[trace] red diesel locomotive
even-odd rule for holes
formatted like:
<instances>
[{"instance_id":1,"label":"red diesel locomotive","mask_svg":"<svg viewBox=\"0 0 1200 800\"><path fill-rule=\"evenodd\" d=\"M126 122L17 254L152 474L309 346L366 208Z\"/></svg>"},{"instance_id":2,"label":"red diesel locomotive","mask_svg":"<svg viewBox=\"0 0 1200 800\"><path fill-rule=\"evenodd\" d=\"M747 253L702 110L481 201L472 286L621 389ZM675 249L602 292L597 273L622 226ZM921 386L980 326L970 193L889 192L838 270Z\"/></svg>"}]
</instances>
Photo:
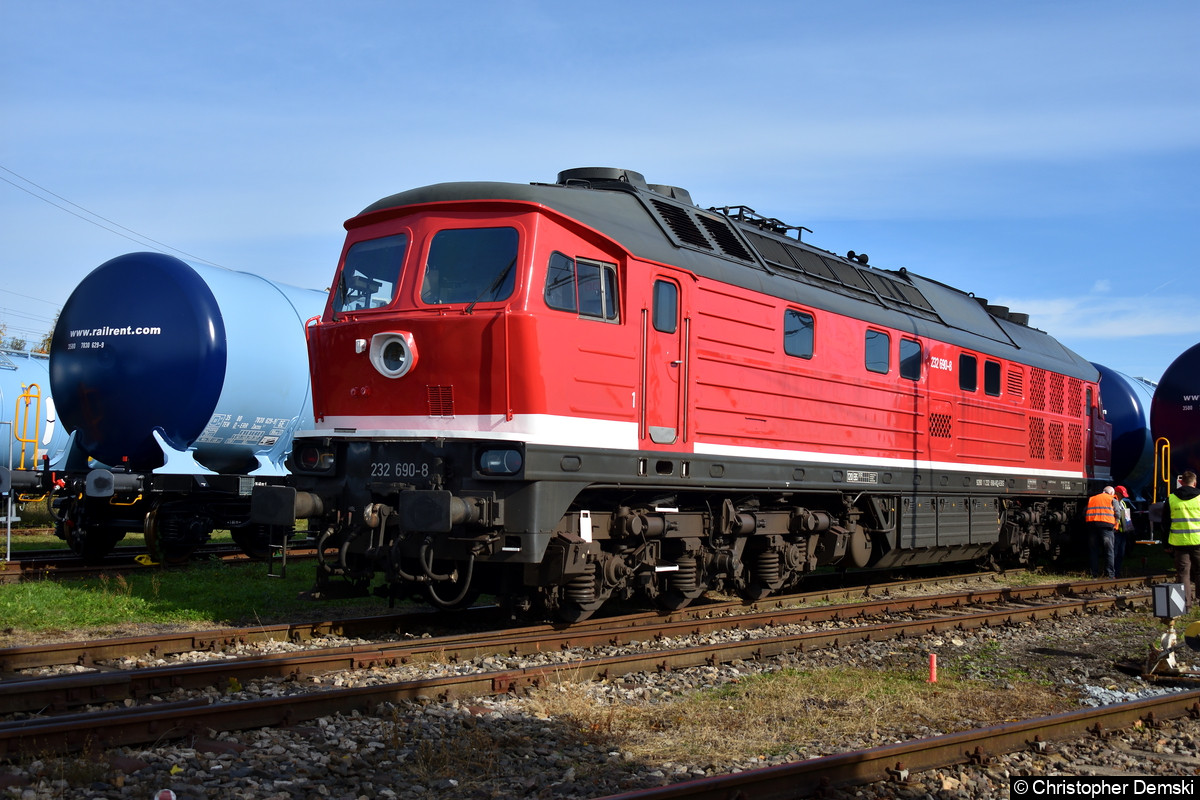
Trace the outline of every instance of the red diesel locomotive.
<instances>
[{"instance_id":1,"label":"red diesel locomotive","mask_svg":"<svg viewBox=\"0 0 1200 800\"><path fill-rule=\"evenodd\" d=\"M800 240L800 230L741 207L702 210L678 187L651 185L633 171L587 167L562 172L556 184L446 183L415 189L380 200L346 223L347 239L326 311L307 325L315 427L297 434L291 461L294 486L256 488L254 519L285 527L301 516L319 521L321 560L318 590L368 590L377 573L384 579L376 591L394 597L417 593L443 608L470 602L482 590L570 621L586 618L609 598L640 594L665 607L681 607L712 587L756 598L792 585L821 565L876 567L958 560L1027 561L1059 551L1092 481L1108 478L1110 428L1100 407L1096 368L1018 315L915 273L872 268L864 255L837 256Z\"/></svg>"}]
</instances>

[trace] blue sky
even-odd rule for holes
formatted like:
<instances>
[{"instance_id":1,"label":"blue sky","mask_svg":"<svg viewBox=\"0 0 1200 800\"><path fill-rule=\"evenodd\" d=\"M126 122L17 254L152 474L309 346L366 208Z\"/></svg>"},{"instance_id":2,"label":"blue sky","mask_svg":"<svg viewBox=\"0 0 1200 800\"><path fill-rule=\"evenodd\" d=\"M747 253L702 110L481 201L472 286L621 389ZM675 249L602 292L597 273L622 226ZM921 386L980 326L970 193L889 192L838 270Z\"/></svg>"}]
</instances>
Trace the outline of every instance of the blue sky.
<instances>
[{"instance_id":1,"label":"blue sky","mask_svg":"<svg viewBox=\"0 0 1200 800\"><path fill-rule=\"evenodd\" d=\"M310 288L328 287L343 237L342 223L378 198L415 186L450 180L546 181L576 166L617 166L641 171L651 182L683 186L700 205L739 205L814 230L806 239L830 250L868 252L874 265L916 271L1031 315L1031 322L1092 361L1154 381L1177 355L1200 340L1199 277L1193 253L1200 146L1200 2L1018 1L997 3L867 0L720 2L455 2L164 2L2 1L0 11L0 323L36 342L76 284L97 265L126 251L160 249Z\"/></svg>"}]
</instances>

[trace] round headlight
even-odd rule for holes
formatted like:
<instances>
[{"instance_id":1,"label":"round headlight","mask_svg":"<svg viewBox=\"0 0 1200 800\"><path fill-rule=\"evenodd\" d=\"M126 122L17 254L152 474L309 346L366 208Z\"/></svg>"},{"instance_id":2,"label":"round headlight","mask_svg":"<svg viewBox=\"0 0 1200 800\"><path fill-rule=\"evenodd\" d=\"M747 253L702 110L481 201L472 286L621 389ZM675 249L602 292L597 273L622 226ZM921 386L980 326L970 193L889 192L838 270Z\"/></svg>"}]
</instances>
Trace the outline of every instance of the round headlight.
<instances>
[{"instance_id":1,"label":"round headlight","mask_svg":"<svg viewBox=\"0 0 1200 800\"><path fill-rule=\"evenodd\" d=\"M387 332L374 335L371 340L370 353L370 360L375 369L383 376L394 379L401 377L411 371L417 360L417 353L414 339L409 332Z\"/></svg>"}]
</instances>

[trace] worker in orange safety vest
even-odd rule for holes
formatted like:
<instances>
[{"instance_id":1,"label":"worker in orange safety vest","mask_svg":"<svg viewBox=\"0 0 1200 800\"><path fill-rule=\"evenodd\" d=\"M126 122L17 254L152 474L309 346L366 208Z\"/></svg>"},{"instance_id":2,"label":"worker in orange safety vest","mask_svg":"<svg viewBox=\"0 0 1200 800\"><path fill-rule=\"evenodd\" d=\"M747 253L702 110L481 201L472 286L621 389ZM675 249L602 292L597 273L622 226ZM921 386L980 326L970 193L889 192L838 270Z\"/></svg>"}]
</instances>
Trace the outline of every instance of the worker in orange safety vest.
<instances>
[{"instance_id":1,"label":"worker in orange safety vest","mask_svg":"<svg viewBox=\"0 0 1200 800\"><path fill-rule=\"evenodd\" d=\"M1115 578L1115 536L1118 520L1113 504L1115 493L1113 486L1105 486L1103 491L1089 498L1085 513L1084 521L1089 534L1092 577L1098 578L1102 575L1111 578Z\"/></svg>"}]
</instances>

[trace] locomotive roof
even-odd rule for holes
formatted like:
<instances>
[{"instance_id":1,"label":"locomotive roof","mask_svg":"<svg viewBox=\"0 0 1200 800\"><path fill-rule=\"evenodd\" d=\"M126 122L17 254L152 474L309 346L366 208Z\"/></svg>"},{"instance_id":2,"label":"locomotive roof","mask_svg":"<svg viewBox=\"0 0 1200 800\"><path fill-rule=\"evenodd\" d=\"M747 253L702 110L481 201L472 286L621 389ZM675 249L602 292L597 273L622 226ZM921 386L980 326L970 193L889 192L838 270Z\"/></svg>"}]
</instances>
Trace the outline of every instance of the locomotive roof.
<instances>
[{"instance_id":1,"label":"locomotive roof","mask_svg":"<svg viewBox=\"0 0 1200 800\"><path fill-rule=\"evenodd\" d=\"M387 209L438 202L482 200L504 200L539 204L595 228L641 258L682 267L704 277L766 293L805 306L827 310L1090 381L1098 379L1097 368L1044 332L1028 326L1026 315L1012 314L962 291L904 269L884 270L823 250L786 234L802 230L758 215L744 206L705 210L694 205L686 191L672 186L652 186L637 172L606 168L583 168L560 173L558 183L453 182L420 187L386 197L367 207L358 217Z\"/></svg>"}]
</instances>

